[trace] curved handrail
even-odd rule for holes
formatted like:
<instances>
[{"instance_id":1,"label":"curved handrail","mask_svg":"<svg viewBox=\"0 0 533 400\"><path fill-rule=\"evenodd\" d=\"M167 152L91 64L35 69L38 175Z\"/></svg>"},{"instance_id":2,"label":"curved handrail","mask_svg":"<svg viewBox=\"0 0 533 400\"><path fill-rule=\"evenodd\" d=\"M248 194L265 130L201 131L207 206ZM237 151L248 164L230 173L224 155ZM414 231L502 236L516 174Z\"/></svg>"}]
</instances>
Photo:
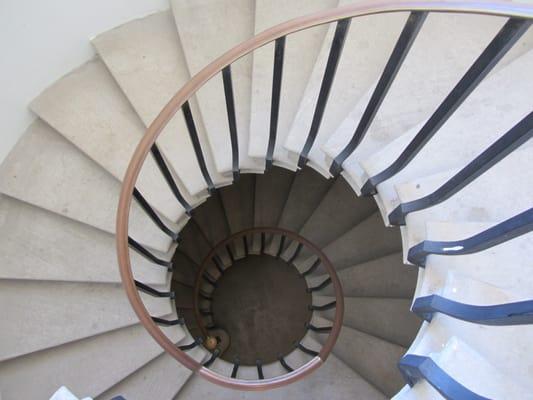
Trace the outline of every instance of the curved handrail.
<instances>
[{"instance_id":1,"label":"curved handrail","mask_svg":"<svg viewBox=\"0 0 533 400\"><path fill-rule=\"evenodd\" d=\"M318 259L328 275L328 281L333 285L336 311L331 330L319 354L322 361L326 360L332 350L341 330L344 310L344 303L341 283L331 262L325 254L318 247L308 240L294 232L282 228L266 227L257 227L240 231L226 238L215 245L204 259L197 272L197 276L194 287L194 310L197 321L201 321L200 308L198 302L201 286L207 266L216 256L217 252L224 248L231 243L237 238L244 237L255 234L277 234L285 237L311 250ZM206 336L208 334L205 329L199 322L199 327Z\"/></svg>"},{"instance_id":2,"label":"curved handrail","mask_svg":"<svg viewBox=\"0 0 533 400\"><path fill-rule=\"evenodd\" d=\"M394 0L390 1L369 1L320 12L288 21L266 30L234 47L208 65L194 76L175 94L148 128L146 133L138 145L132 157L124 177L117 212L117 254L121 277L128 298L142 325L162 347L166 351L187 368L197 372L211 382L228 387L245 390L264 390L285 385L298 380L304 377L322 364L323 360L320 356L313 358L308 364L280 377L252 382L226 378L206 368L180 350L161 330L151 318L139 295L133 275L129 256L128 237L129 215L136 182L144 162L150 152L154 152L156 139L179 109L208 81L234 62L252 51L289 34L320 25L349 18L382 13L423 11L434 12L464 13L526 18L533 19L533 7L523 4L512 4L502 1L438 1L434 2L418 1ZM186 210L190 211L188 205L182 201ZM176 198L180 198L179 191L175 191Z\"/></svg>"}]
</instances>

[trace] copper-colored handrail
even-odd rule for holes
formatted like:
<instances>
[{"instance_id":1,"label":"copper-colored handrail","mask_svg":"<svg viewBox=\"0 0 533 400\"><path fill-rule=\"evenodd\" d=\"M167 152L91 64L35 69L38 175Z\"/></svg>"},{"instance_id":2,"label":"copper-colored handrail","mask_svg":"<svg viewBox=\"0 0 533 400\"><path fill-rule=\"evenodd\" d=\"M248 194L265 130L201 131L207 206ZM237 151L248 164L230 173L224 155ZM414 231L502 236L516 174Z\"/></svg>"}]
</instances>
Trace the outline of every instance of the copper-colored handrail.
<instances>
[{"instance_id":1,"label":"copper-colored handrail","mask_svg":"<svg viewBox=\"0 0 533 400\"><path fill-rule=\"evenodd\" d=\"M288 374L276 378L254 381L247 381L228 378L209 370L181 351L166 336L153 321L147 311L136 289L130 263L128 243L128 227L130 208L135 184L143 164L155 141L173 116L207 81L220 72L225 67L254 50L279 38L295 32L343 19L382 13L419 11L480 14L533 19L533 7L529 5L512 3L504 1L409 1L404 0L374 1L370 0L297 18L275 26L266 30L234 47L208 65L199 72L180 89L167 104L150 126L134 152L124 178L117 213L117 252L122 282L129 300L141 323L159 344L171 355L186 367L198 373L212 382L224 386L244 390L264 390L285 385L302 378L321 365L323 361L320 355L316 357L307 364Z\"/></svg>"},{"instance_id":2,"label":"copper-colored handrail","mask_svg":"<svg viewBox=\"0 0 533 400\"><path fill-rule=\"evenodd\" d=\"M323 251L310 241L294 232L282 228L270 227L255 227L238 232L221 241L213 247L209 253L204 259L197 272L194 289L194 310L197 321L201 320L199 309L198 299L201 287L203 273L216 254L228 244L238 238L259 233L276 234L284 236L298 243L302 244L306 247L311 250L313 254L319 258L327 273L331 279L335 295L336 307L335 314L331 331L318 356L322 361L326 360L334 346L340 332L342 325L344 310L344 305L342 287L333 265ZM198 324L203 333L207 333L204 327Z\"/></svg>"}]
</instances>

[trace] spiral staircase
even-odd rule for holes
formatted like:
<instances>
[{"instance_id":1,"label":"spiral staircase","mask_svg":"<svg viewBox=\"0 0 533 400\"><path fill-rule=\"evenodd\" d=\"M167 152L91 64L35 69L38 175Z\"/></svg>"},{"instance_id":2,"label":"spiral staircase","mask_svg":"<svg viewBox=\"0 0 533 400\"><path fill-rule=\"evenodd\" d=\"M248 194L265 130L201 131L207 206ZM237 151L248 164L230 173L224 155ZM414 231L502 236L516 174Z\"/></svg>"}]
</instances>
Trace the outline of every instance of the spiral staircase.
<instances>
[{"instance_id":1,"label":"spiral staircase","mask_svg":"<svg viewBox=\"0 0 533 400\"><path fill-rule=\"evenodd\" d=\"M296 0L291 2L259 0L170 0L170 9L122 25L91 39L98 56L52 84L29 105L37 117L0 167L0 310L0 400L49 398L64 384L76 395L104 399L228 399L241 398L282 399L533 399L533 302L531 273L533 248L533 149L529 140L533 135L533 6L510 2Z\"/></svg>"}]
</instances>

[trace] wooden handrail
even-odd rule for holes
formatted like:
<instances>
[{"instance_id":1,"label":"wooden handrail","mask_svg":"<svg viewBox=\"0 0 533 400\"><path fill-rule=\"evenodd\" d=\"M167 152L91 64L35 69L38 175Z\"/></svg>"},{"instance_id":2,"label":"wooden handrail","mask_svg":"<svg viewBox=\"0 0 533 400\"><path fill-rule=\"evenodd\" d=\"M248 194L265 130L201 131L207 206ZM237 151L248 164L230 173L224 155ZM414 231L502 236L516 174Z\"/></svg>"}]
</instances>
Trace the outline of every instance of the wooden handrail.
<instances>
[{"instance_id":1,"label":"wooden handrail","mask_svg":"<svg viewBox=\"0 0 533 400\"><path fill-rule=\"evenodd\" d=\"M275 378L253 381L228 378L209 370L177 348L173 342L168 338L154 322L146 309L136 288L130 261L128 243L129 214L135 185L144 162L156 140L173 116L207 81L237 60L255 50L286 35L320 25L337 21L342 19L382 13L419 11L478 14L533 19L533 7L529 5L512 3L505 1L407 1L403 0L377 1L370 0L297 18L275 26L266 30L234 47L208 65L188 81L171 99L152 123L135 150L124 177L118 206L116 231L117 239L117 254L121 277L128 298L142 325L164 349L184 366L198 373L213 383L240 390L265 390L286 385L301 379L320 366L333 347L334 340L326 344L319 355L303 366L287 374Z\"/></svg>"}]
</instances>

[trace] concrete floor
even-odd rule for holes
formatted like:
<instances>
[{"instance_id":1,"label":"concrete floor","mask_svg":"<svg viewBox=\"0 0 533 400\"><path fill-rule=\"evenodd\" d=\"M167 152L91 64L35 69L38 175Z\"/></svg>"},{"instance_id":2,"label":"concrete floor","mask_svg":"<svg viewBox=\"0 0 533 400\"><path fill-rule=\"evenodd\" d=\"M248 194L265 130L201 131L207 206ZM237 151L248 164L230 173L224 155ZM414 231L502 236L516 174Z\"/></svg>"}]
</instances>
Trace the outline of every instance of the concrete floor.
<instances>
[{"instance_id":1,"label":"concrete floor","mask_svg":"<svg viewBox=\"0 0 533 400\"><path fill-rule=\"evenodd\" d=\"M275 361L279 355L286 355L293 349L294 343L299 341L306 333L305 324L312 317L308 308L312 300L310 294L305 291L307 287L304 279L300 277L296 269L282 260L266 255L251 255L247 258L237 261L218 282L218 288L214 291L212 307L215 325L225 330L230 335L230 345L221 358L231 362L238 356L242 365L254 365L258 358L264 363Z\"/></svg>"}]
</instances>

